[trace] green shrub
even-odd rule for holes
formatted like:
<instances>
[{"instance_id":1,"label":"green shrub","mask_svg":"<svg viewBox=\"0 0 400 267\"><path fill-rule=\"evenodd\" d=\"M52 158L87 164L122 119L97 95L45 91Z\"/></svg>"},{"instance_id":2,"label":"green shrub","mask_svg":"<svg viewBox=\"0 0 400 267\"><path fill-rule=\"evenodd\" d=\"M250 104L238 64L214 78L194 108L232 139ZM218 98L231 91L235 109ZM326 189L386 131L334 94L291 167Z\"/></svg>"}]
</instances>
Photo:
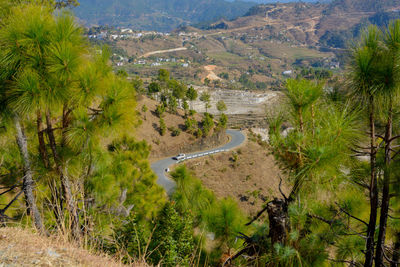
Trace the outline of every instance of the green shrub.
<instances>
[{"instance_id":1,"label":"green shrub","mask_svg":"<svg viewBox=\"0 0 400 267\"><path fill-rule=\"evenodd\" d=\"M171 131L171 135L175 137L180 135L181 131L179 128L171 127L168 129Z\"/></svg>"},{"instance_id":2,"label":"green shrub","mask_svg":"<svg viewBox=\"0 0 400 267\"><path fill-rule=\"evenodd\" d=\"M162 210L154 223L156 228L149 247L150 251L154 251L150 258L152 263L155 265L162 263L162 266L189 266L194 249L193 226L192 217L185 211L179 213L173 203L168 202Z\"/></svg>"},{"instance_id":3,"label":"green shrub","mask_svg":"<svg viewBox=\"0 0 400 267\"><path fill-rule=\"evenodd\" d=\"M163 136L165 135L167 128L165 122L163 118L160 118L159 122L160 124L160 129L159 127L160 133L160 135Z\"/></svg>"},{"instance_id":4,"label":"green shrub","mask_svg":"<svg viewBox=\"0 0 400 267\"><path fill-rule=\"evenodd\" d=\"M162 117L165 111L165 106L162 104L158 105L157 104L156 110L156 112L155 110L157 116L160 118Z\"/></svg>"},{"instance_id":5,"label":"green shrub","mask_svg":"<svg viewBox=\"0 0 400 267\"><path fill-rule=\"evenodd\" d=\"M214 125L213 116L210 114L209 113L205 113L202 122L203 136L208 136L209 132L213 129Z\"/></svg>"}]
</instances>

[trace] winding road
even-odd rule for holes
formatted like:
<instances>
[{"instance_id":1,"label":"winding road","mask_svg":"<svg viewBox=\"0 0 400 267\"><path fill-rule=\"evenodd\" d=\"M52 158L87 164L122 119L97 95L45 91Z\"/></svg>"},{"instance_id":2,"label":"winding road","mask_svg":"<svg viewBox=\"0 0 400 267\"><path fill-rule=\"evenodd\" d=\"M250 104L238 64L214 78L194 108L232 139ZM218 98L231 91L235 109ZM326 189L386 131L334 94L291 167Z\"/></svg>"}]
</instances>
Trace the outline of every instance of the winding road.
<instances>
[{"instance_id":1,"label":"winding road","mask_svg":"<svg viewBox=\"0 0 400 267\"><path fill-rule=\"evenodd\" d=\"M157 183L164 188L168 195L171 195L174 191L176 184L175 182L167 177L165 170L178 162L171 157L158 161L150 165L152 169L158 177ZM192 153L186 155L186 161L194 158L202 157L217 153L228 151L239 146L245 142L245 136L240 131L234 130L226 130L226 132L231 138L230 142L220 147L205 151Z\"/></svg>"}]
</instances>

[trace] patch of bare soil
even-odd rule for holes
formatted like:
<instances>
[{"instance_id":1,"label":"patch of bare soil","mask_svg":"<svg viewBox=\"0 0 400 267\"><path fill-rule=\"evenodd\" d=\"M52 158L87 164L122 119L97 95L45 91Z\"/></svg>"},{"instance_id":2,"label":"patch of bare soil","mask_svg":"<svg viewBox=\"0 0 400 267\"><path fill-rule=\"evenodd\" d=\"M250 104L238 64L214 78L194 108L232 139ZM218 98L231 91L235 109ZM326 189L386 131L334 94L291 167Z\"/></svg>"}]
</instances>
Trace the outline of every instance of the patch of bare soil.
<instances>
[{"instance_id":1,"label":"patch of bare soil","mask_svg":"<svg viewBox=\"0 0 400 267\"><path fill-rule=\"evenodd\" d=\"M208 66L204 66L204 68L207 72L207 76L206 77L210 80L212 81L217 80L223 80L215 74L214 70L215 70L217 66L213 65L206 65Z\"/></svg>"},{"instance_id":2,"label":"patch of bare soil","mask_svg":"<svg viewBox=\"0 0 400 267\"><path fill-rule=\"evenodd\" d=\"M237 200L241 209L251 216L255 215L262 207L265 201L271 200L276 196L280 196L279 189L279 180L280 171L275 162L274 157L268 154L268 150L265 145L260 145L255 139L250 137L248 141L241 147L233 151L204 158L201 158L187 162L186 164L203 183L206 187L215 192L216 196L221 198L228 197L232 197ZM286 193L284 184L281 189Z\"/></svg>"},{"instance_id":3,"label":"patch of bare soil","mask_svg":"<svg viewBox=\"0 0 400 267\"><path fill-rule=\"evenodd\" d=\"M7 227L5 228L0 228L0 266L88 266L86 267L102 266L115 267L124 265L112 259L108 256L102 255L96 255L62 240L58 239L41 236L30 231L15 227ZM134 264L131 266L142 267L147 266L143 264Z\"/></svg>"}]
</instances>

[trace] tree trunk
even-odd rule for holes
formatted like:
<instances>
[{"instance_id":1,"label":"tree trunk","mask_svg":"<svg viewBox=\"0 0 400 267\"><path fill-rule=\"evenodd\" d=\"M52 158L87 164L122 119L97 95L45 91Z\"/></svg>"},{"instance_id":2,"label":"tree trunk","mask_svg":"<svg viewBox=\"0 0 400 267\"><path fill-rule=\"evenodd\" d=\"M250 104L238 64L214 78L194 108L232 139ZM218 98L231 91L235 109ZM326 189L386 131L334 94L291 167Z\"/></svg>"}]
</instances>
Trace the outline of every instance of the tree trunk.
<instances>
[{"instance_id":1,"label":"tree trunk","mask_svg":"<svg viewBox=\"0 0 400 267\"><path fill-rule=\"evenodd\" d=\"M391 267L398 267L399 265L398 263L400 259L400 232L397 232L395 238L394 249L392 258Z\"/></svg>"},{"instance_id":2,"label":"tree trunk","mask_svg":"<svg viewBox=\"0 0 400 267\"><path fill-rule=\"evenodd\" d=\"M69 178L66 175L62 167L62 163L57 151L55 138L52 126L50 111L47 111L46 114L47 132L49 139L50 146L53 154L54 159L56 166L56 170L60 178L61 183L62 187L63 195L66 205L66 207L69 213L72 233L72 236L77 240L79 240L81 236L80 226L79 222L79 218L74 198L72 192Z\"/></svg>"},{"instance_id":3,"label":"tree trunk","mask_svg":"<svg viewBox=\"0 0 400 267\"><path fill-rule=\"evenodd\" d=\"M42 160L45 167L45 168L49 168L50 164L49 163L48 152L47 154L46 146L44 138L44 134L42 124L42 116L40 110L38 110L37 113L37 128L38 136L39 150L40 156Z\"/></svg>"},{"instance_id":4,"label":"tree trunk","mask_svg":"<svg viewBox=\"0 0 400 267\"><path fill-rule=\"evenodd\" d=\"M286 200L282 199L275 198L275 199L267 204L267 211L269 219L269 224L270 228L269 232L269 236L273 245L277 243L285 244L287 240L287 235L289 231L288 204Z\"/></svg>"},{"instance_id":5,"label":"tree trunk","mask_svg":"<svg viewBox=\"0 0 400 267\"><path fill-rule=\"evenodd\" d=\"M64 104L63 107L62 125L62 136L61 145L62 147L66 145L66 137L67 129L70 123L71 119L70 120L70 115L72 110L68 108L68 105L66 104Z\"/></svg>"},{"instance_id":6,"label":"tree trunk","mask_svg":"<svg viewBox=\"0 0 400 267\"><path fill-rule=\"evenodd\" d=\"M370 124L370 143L371 141L370 158L371 175L370 182L370 216L367 231L366 249L364 267L372 267L373 263L374 253L374 237L377 218L378 202L378 195L376 173L376 153L375 130L375 120L374 113L375 115L374 99L371 95L369 104L370 108L369 114Z\"/></svg>"},{"instance_id":7,"label":"tree trunk","mask_svg":"<svg viewBox=\"0 0 400 267\"><path fill-rule=\"evenodd\" d=\"M386 125L385 142L384 175L383 185L382 200L380 218L378 239L376 249L375 266L381 266L383 262L383 256L386 232L387 222L389 212L390 192L390 179L391 177L390 172L391 152L391 148L392 128L392 101L390 101L390 105L387 123Z\"/></svg>"},{"instance_id":8,"label":"tree trunk","mask_svg":"<svg viewBox=\"0 0 400 267\"><path fill-rule=\"evenodd\" d=\"M32 218L36 228L40 233L44 234L45 230L43 224L42 219L36 204L36 200L33 191L34 184L33 177L33 172L31 168L31 164L29 156L26 137L18 116L14 114L14 122L16 130L17 135L16 136L17 143L22 157L24 166L23 167L24 171L23 188L27 204L28 204L29 213Z\"/></svg>"}]
</instances>

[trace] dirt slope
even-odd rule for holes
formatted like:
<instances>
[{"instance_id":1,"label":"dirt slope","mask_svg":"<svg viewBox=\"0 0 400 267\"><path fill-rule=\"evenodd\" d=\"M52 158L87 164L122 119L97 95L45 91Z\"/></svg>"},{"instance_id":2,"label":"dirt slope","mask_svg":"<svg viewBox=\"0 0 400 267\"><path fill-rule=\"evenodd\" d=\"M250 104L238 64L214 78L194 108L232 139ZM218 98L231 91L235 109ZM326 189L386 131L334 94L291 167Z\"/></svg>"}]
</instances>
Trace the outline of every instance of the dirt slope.
<instances>
[{"instance_id":1,"label":"dirt slope","mask_svg":"<svg viewBox=\"0 0 400 267\"><path fill-rule=\"evenodd\" d=\"M15 227L8 227L4 228L0 228L0 266L84 266L89 267L106 266L111 267L124 266L109 257L102 255L96 255L86 250L77 247L64 241L46 237L44 237L27 230ZM132 266L139 267L145 266L147 265L135 264Z\"/></svg>"},{"instance_id":2,"label":"dirt slope","mask_svg":"<svg viewBox=\"0 0 400 267\"><path fill-rule=\"evenodd\" d=\"M150 161L153 162L159 159L176 154L192 152L204 150L210 148L216 147L228 141L226 134L213 135L212 131L207 138L196 138L192 135L183 131L185 122L183 110L178 110L178 114L173 114L166 112L164 118L167 128L178 128L182 131L179 136L172 136L171 131L167 130L165 135L161 136L159 132L159 118L155 115L156 106L159 104L154 100L144 97L138 100L137 106L140 113L140 120L142 121L135 133L136 140L145 140L151 147ZM202 116L196 113L195 117L198 122L202 121ZM147 111L143 113L142 108L145 104Z\"/></svg>"},{"instance_id":3,"label":"dirt slope","mask_svg":"<svg viewBox=\"0 0 400 267\"><path fill-rule=\"evenodd\" d=\"M189 161L186 164L203 183L208 188L212 190L219 197L232 197L237 200L241 208L250 215L254 215L259 211L266 200L270 200L275 196L279 196L279 176L281 173L275 162L273 157L269 155L267 147L257 142L255 138L248 134L248 139L246 143L239 148L229 152ZM286 194L286 189L283 184L283 190Z\"/></svg>"}]
</instances>

